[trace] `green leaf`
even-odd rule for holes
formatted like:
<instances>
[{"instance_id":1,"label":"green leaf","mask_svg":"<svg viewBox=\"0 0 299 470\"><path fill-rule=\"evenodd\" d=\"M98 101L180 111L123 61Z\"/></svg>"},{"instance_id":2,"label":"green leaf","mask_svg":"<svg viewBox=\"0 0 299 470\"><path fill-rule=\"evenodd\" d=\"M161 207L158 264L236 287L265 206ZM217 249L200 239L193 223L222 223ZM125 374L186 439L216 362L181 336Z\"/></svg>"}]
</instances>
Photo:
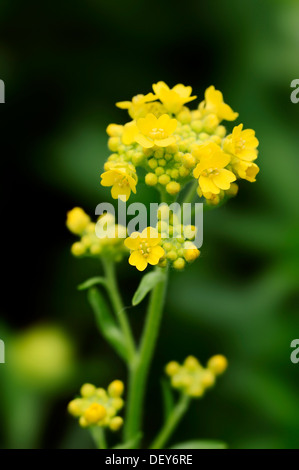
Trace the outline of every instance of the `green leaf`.
<instances>
[{"instance_id":1,"label":"green leaf","mask_svg":"<svg viewBox=\"0 0 299 470\"><path fill-rule=\"evenodd\" d=\"M97 284L106 285L106 280L104 277L100 277L98 276L89 279L82 283L76 288L79 290L85 290L90 288Z\"/></svg>"},{"instance_id":2,"label":"green leaf","mask_svg":"<svg viewBox=\"0 0 299 470\"><path fill-rule=\"evenodd\" d=\"M169 381L164 378L161 380L162 392L163 399L164 413L164 420L166 421L171 413L174 407L174 399L171 387L170 386Z\"/></svg>"},{"instance_id":3,"label":"green leaf","mask_svg":"<svg viewBox=\"0 0 299 470\"><path fill-rule=\"evenodd\" d=\"M177 444L171 447L173 449L226 449L227 445L224 443L220 441L200 440L191 440L193 441L188 441Z\"/></svg>"},{"instance_id":4,"label":"green leaf","mask_svg":"<svg viewBox=\"0 0 299 470\"><path fill-rule=\"evenodd\" d=\"M136 436L122 444L117 445L112 448L114 449L131 449L135 447L140 441L142 437L142 433L138 433Z\"/></svg>"},{"instance_id":5,"label":"green leaf","mask_svg":"<svg viewBox=\"0 0 299 470\"><path fill-rule=\"evenodd\" d=\"M135 306L139 304L145 297L158 283L162 282L165 278L165 274L161 272L157 271L153 271L144 275L134 295L132 300L132 304Z\"/></svg>"},{"instance_id":6,"label":"green leaf","mask_svg":"<svg viewBox=\"0 0 299 470\"><path fill-rule=\"evenodd\" d=\"M103 336L119 354L122 358L127 359L127 352L125 340L123 335L121 331L118 327L112 315L104 297L102 293L95 287L91 287L88 292L88 300L94 312L96 319L97 325L100 331Z\"/></svg>"}]
</instances>

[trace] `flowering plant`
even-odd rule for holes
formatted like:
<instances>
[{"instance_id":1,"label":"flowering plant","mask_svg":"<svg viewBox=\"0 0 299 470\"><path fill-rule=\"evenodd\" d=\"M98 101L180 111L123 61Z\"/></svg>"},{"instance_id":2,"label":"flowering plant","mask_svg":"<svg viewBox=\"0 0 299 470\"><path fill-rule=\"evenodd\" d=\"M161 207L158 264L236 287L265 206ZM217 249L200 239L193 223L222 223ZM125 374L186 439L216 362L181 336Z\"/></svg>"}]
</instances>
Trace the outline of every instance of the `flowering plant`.
<instances>
[{"instance_id":1,"label":"flowering plant","mask_svg":"<svg viewBox=\"0 0 299 470\"><path fill-rule=\"evenodd\" d=\"M222 121L233 121L239 116L224 102L222 93L211 86L205 91L205 99L192 111L186 104L195 100L191 87L178 84L171 89L162 81L153 85L153 91L145 95L139 94L131 100L117 103L118 107L128 111L131 120L124 125L110 124L107 129L110 154L104 166L104 171L101 176L101 185L111 188L111 197L126 202L132 193L138 193L138 181L143 178L146 185L155 187L159 191L161 201L154 226L145 226L142 231L127 232L127 228L116 221L114 216L108 213L102 214L95 224L81 208L75 208L67 214L67 228L81 238L72 245L71 252L78 257L88 256L101 260L104 276L90 279L80 286L82 290L87 289L89 302L94 311L100 332L124 361L128 369L128 391L125 403L121 397L124 391L124 383L115 379L108 387L107 391L90 384L83 385L80 397L69 402L69 412L79 418L79 424L90 429L98 447L106 449L106 428L116 432L124 425L122 448L137 448L142 445L143 433L142 419L147 379L154 352L163 310L169 273L171 269L183 271L188 263L195 261L201 255L196 242L197 227L190 222L187 226L171 208L176 201L185 211L185 205L197 199L210 208L218 206L237 194L238 188L236 181L243 179L253 183L260 168L256 165L258 141L253 130L243 128L243 124L234 127L231 133L227 133ZM203 397L207 389L214 385L216 377L225 371L228 362L223 355L214 355L204 368L194 356L187 357L182 365L172 360L166 366L165 371L170 380L166 392L169 397L172 393L170 386L180 392L176 404L168 404L165 422L150 447L158 449L166 445L192 399ZM133 335L116 280L115 265L125 257L130 265L142 272L152 266L156 267L143 276L132 300L133 305L140 304L149 293L150 298L141 339L138 344ZM102 292L105 288L111 302L108 306ZM125 419L117 414L124 405L126 410Z\"/></svg>"}]
</instances>

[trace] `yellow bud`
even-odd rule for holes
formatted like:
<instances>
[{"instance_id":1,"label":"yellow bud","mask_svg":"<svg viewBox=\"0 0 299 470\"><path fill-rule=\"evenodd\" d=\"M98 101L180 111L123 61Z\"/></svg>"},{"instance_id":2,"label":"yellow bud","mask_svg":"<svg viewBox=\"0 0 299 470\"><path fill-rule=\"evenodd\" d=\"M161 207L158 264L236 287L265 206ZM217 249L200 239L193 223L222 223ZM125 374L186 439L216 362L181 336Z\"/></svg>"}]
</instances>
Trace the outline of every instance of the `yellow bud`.
<instances>
[{"instance_id":1,"label":"yellow bud","mask_svg":"<svg viewBox=\"0 0 299 470\"><path fill-rule=\"evenodd\" d=\"M208 388L214 385L215 381L215 377L213 373L209 370L205 370L202 374L201 378L201 382L204 387L207 388Z\"/></svg>"},{"instance_id":2,"label":"yellow bud","mask_svg":"<svg viewBox=\"0 0 299 470\"><path fill-rule=\"evenodd\" d=\"M165 368L165 371L167 375L172 376L176 374L179 370L180 369L180 365L175 361L172 361L168 363Z\"/></svg>"},{"instance_id":3,"label":"yellow bud","mask_svg":"<svg viewBox=\"0 0 299 470\"><path fill-rule=\"evenodd\" d=\"M110 137L108 140L108 148L113 152L119 151L118 150L119 146L121 141L120 141L119 137Z\"/></svg>"},{"instance_id":4,"label":"yellow bud","mask_svg":"<svg viewBox=\"0 0 299 470\"><path fill-rule=\"evenodd\" d=\"M191 127L196 133L200 133L202 131L203 127L203 122L200 120L199 119L192 121L191 126Z\"/></svg>"},{"instance_id":5,"label":"yellow bud","mask_svg":"<svg viewBox=\"0 0 299 470\"><path fill-rule=\"evenodd\" d=\"M67 219L66 223L67 227L71 232L75 234L80 235L83 233L90 221L90 217L80 208L79 207L75 207L75 208L68 212L67 215Z\"/></svg>"},{"instance_id":6,"label":"yellow bud","mask_svg":"<svg viewBox=\"0 0 299 470\"><path fill-rule=\"evenodd\" d=\"M176 169L172 169L174 170L170 170L170 176L173 177L171 178L175 180L179 178L179 171Z\"/></svg>"},{"instance_id":7,"label":"yellow bud","mask_svg":"<svg viewBox=\"0 0 299 470\"><path fill-rule=\"evenodd\" d=\"M221 144L222 140L219 136L215 135L212 135L210 138L211 141L214 142L219 145Z\"/></svg>"},{"instance_id":8,"label":"yellow bud","mask_svg":"<svg viewBox=\"0 0 299 470\"><path fill-rule=\"evenodd\" d=\"M111 419L109 426L112 431L117 431L122 427L123 423L123 419L120 417L118 416Z\"/></svg>"},{"instance_id":9,"label":"yellow bud","mask_svg":"<svg viewBox=\"0 0 299 470\"><path fill-rule=\"evenodd\" d=\"M113 124L109 124L106 130L107 134L111 137L119 137L122 135L123 131L123 126L121 125Z\"/></svg>"},{"instance_id":10,"label":"yellow bud","mask_svg":"<svg viewBox=\"0 0 299 470\"><path fill-rule=\"evenodd\" d=\"M155 158L159 159L163 157L164 153L164 149L162 148L158 148L160 149L156 149L154 153Z\"/></svg>"},{"instance_id":11,"label":"yellow bud","mask_svg":"<svg viewBox=\"0 0 299 470\"><path fill-rule=\"evenodd\" d=\"M196 247L196 246L189 242L186 242L185 245L184 253L184 257L187 262L191 262L198 258L198 257L200 254L199 250Z\"/></svg>"},{"instance_id":12,"label":"yellow bud","mask_svg":"<svg viewBox=\"0 0 299 470\"><path fill-rule=\"evenodd\" d=\"M177 253L175 252L177 251L172 250L168 252L166 256L168 260L169 259L171 261L175 261L178 257Z\"/></svg>"},{"instance_id":13,"label":"yellow bud","mask_svg":"<svg viewBox=\"0 0 299 470\"><path fill-rule=\"evenodd\" d=\"M107 399L107 393L105 389L103 388L97 388L95 393L97 397L101 398L102 399Z\"/></svg>"},{"instance_id":14,"label":"yellow bud","mask_svg":"<svg viewBox=\"0 0 299 470\"><path fill-rule=\"evenodd\" d=\"M84 417L87 423L90 424L94 424L103 419L106 415L106 410L104 406L103 405L96 403L91 404L84 413Z\"/></svg>"},{"instance_id":15,"label":"yellow bud","mask_svg":"<svg viewBox=\"0 0 299 470\"><path fill-rule=\"evenodd\" d=\"M169 183L168 183L166 187L166 191L170 194L172 195L176 195L180 190L181 188L180 184L174 181L173 181Z\"/></svg>"},{"instance_id":16,"label":"yellow bud","mask_svg":"<svg viewBox=\"0 0 299 470\"><path fill-rule=\"evenodd\" d=\"M78 398L71 401L68 405L68 412L72 415L76 417L78 417L81 415L82 409L81 411L82 400Z\"/></svg>"},{"instance_id":17,"label":"yellow bud","mask_svg":"<svg viewBox=\"0 0 299 470\"><path fill-rule=\"evenodd\" d=\"M72 254L75 256L80 256L84 254L86 250L84 244L80 242L76 242L72 245L71 250Z\"/></svg>"},{"instance_id":18,"label":"yellow bud","mask_svg":"<svg viewBox=\"0 0 299 470\"><path fill-rule=\"evenodd\" d=\"M167 185L170 181L170 177L166 174L164 174L160 176L159 175L158 182L163 185Z\"/></svg>"},{"instance_id":19,"label":"yellow bud","mask_svg":"<svg viewBox=\"0 0 299 470\"><path fill-rule=\"evenodd\" d=\"M200 365L197 359L193 356L189 356L185 359L184 363L184 367L190 371L193 371L199 368L200 366Z\"/></svg>"},{"instance_id":20,"label":"yellow bud","mask_svg":"<svg viewBox=\"0 0 299 470\"><path fill-rule=\"evenodd\" d=\"M204 127L208 132L212 132L215 130L219 123L219 119L216 114L210 113L204 120Z\"/></svg>"},{"instance_id":21,"label":"yellow bud","mask_svg":"<svg viewBox=\"0 0 299 470\"><path fill-rule=\"evenodd\" d=\"M158 166L155 170L156 175L159 176L160 176L165 173L165 171L163 167Z\"/></svg>"},{"instance_id":22,"label":"yellow bud","mask_svg":"<svg viewBox=\"0 0 299 470\"><path fill-rule=\"evenodd\" d=\"M87 427L89 423L87 421L84 416L81 416L79 419L79 424L82 428L86 428Z\"/></svg>"},{"instance_id":23,"label":"yellow bud","mask_svg":"<svg viewBox=\"0 0 299 470\"><path fill-rule=\"evenodd\" d=\"M92 245L93 239L90 235L84 235L81 240L82 244L87 248L88 248Z\"/></svg>"},{"instance_id":24,"label":"yellow bud","mask_svg":"<svg viewBox=\"0 0 299 470\"><path fill-rule=\"evenodd\" d=\"M215 132L216 134L217 135L222 138L226 135L226 130L225 126L221 125L219 125L216 130Z\"/></svg>"},{"instance_id":25,"label":"yellow bud","mask_svg":"<svg viewBox=\"0 0 299 470\"><path fill-rule=\"evenodd\" d=\"M175 262L174 260L173 266L175 269L180 270L184 269L185 265L185 262L183 258L178 258Z\"/></svg>"},{"instance_id":26,"label":"yellow bud","mask_svg":"<svg viewBox=\"0 0 299 470\"><path fill-rule=\"evenodd\" d=\"M186 392L187 394L192 397L197 398L201 397L204 393L204 388L200 385L191 385Z\"/></svg>"},{"instance_id":27,"label":"yellow bud","mask_svg":"<svg viewBox=\"0 0 299 470\"><path fill-rule=\"evenodd\" d=\"M87 383L81 387L80 392L83 398L88 398L94 395L96 391L96 387L93 384Z\"/></svg>"},{"instance_id":28,"label":"yellow bud","mask_svg":"<svg viewBox=\"0 0 299 470\"><path fill-rule=\"evenodd\" d=\"M210 137L210 135L206 133L203 132L199 134L199 136L200 140L205 141L209 139Z\"/></svg>"},{"instance_id":29,"label":"yellow bud","mask_svg":"<svg viewBox=\"0 0 299 470\"><path fill-rule=\"evenodd\" d=\"M133 156L132 157L132 163L136 166L141 164L144 158L144 154L141 152L135 152Z\"/></svg>"},{"instance_id":30,"label":"yellow bud","mask_svg":"<svg viewBox=\"0 0 299 470\"><path fill-rule=\"evenodd\" d=\"M236 196L238 192L238 185L235 183L231 183L230 187L226 192L227 195L232 196Z\"/></svg>"},{"instance_id":31,"label":"yellow bud","mask_svg":"<svg viewBox=\"0 0 299 470\"><path fill-rule=\"evenodd\" d=\"M123 408L124 404L124 402L122 398L118 397L117 397L112 400L112 406L116 409L114 410L118 411Z\"/></svg>"},{"instance_id":32,"label":"yellow bud","mask_svg":"<svg viewBox=\"0 0 299 470\"><path fill-rule=\"evenodd\" d=\"M148 161L148 163L150 167L150 168L154 170L156 167L157 169L158 164L156 159L152 158Z\"/></svg>"},{"instance_id":33,"label":"yellow bud","mask_svg":"<svg viewBox=\"0 0 299 470\"><path fill-rule=\"evenodd\" d=\"M101 247L100 241L99 243L95 243L91 245L90 249L90 253L93 255L98 255L100 254L102 250L102 245Z\"/></svg>"},{"instance_id":34,"label":"yellow bud","mask_svg":"<svg viewBox=\"0 0 299 470\"><path fill-rule=\"evenodd\" d=\"M191 112L193 121L194 120L200 120L202 116L201 112L198 110L194 110L192 111Z\"/></svg>"},{"instance_id":35,"label":"yellow bud","mask_svg":"<svg viewBox=\"0 0 299 470\"><path fill-rule=\"evenodd\" d=\"M177 153L178 151L178 146L177 144L173 144L167 147L167 152L173 154Z\"/></svg>"},{"instance_id":36,"label":"yellow bud","mask_svg":"<svg viewBox=\"0 0 299 470\"><path fill-rule=\"evenodd\" d=\"M159 166L164 167L166 165L166 161L163 157L163 159L159 159L158 162Z\"/></svg>"},{"instance_id":37,"label":"yellow bud","mask_svg":"<svg viewBox=\"0 0 299 470\"><path fill-rule=\"evenodd\" d=\"M124 385L122 381L118 380L114 380L116 381L111 382L109 386L108 387L108 392L111 397L120 397L123 393L124 389Z\"/></svg>"},{"instance_id":38,"label":"yellow bud","mask_svg":"<svg viewBox=\"0 0 299 470\"><path fill-rule=\"evenodd\" d=\"M184 164L186 168L190 168L194 167L196 163L196 159L192 154L188 153L184 155L183 160L183 164Z\"/></svg>"},{"instance_id":39,"label":"yellow bud","mask_svg":"<svg viewBox=\"0 0 299 470\"><path fill-rule=\"evenodd\" d=\"M186 167L182 166L181 166L179 170L179 173L182 178L183 176L183 178L188 176L190 172L189 171Z\"/></svg>"},{"instance_id":40,"label":"yellow bud","mask_svg":"<svg viewBox=\"0 0 299 470\"><path fill-rule=\"evenodd\" d=\"M165 242L163 245L164 250L166 251L170 251L172 248L172 244L169 242Z\"/></svg>"},{"instance_id":41,"label":"yellow bud","mask_svg":"<svg viewBox=\"0 0 299 470\"><path fill-rule=\"evenodd\" d=\"M215 375L219 375L223 373L226 369L228 365L228 362L225 356L221 355L215 355L209 359L207 366Z\"/></svg>"},{"instance_id":42,"label":"yellow bud","mask_svg":"<svg viewBox=\"0 0 299 470\"><path fill-rule=\"evenodd\" d=\"M145 177L145 183L150 186L155 186L158 182L158 177L153 173L147 173Z\"/></svg>"},{"instance_id":43,"label":"yellow bud","mask_svg":"<svg viewBox=\"0 0 299 470\"><path fill-rule=\"evenodd\" d=\"M189 109L184 107L182 111L178 113L176 117L178 121L179 121L183 124L187 124L191 122L191 113Z\"/></svg>"}]
</instances>

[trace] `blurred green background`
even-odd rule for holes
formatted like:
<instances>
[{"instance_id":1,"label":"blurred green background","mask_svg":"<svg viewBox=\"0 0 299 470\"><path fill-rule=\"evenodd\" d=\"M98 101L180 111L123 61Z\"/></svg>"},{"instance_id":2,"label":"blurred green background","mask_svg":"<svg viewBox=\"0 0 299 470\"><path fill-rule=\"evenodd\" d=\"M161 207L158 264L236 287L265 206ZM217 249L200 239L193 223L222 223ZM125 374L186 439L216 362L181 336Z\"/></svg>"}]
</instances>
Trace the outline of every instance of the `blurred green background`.
<instances>
[{"instance_id":1,"label":"blurred green background","mask_svg":"<svg viewBox=\"0 0 299 470\"><path fill-rule=\"evenodd\" d=\"M298 295L299 274L298 171L298 106L290 102L290 82L298 77L299 5L298 0L226 0L174 2L125 0L50 1L2 0L0 6L0 77L6 83L6 104L0 107L3 177L1 205L5 287L2 292L0 334L6 345L6 364L0 364L0 444L2 448L91 448L91 439L66 412L66 404L86 381L105 387L114 378L126 379L125 369L113 352L98 335L85 294L76 290L78 284L100 271L97 262L73 259L69 250L74 239L65 229L65 212L78 204L92 215L97 204L110 199L109 192L99 185L100 172L107 155L105 127L111 122L124 123L127 115L113 106L116 101L130 99L134 94L150 92L152 83L163 80L172 85L181 82L192 87L201 100L205 89L212 84L223 91L225 99L240 115L238 122L255 129L260 142L259 163L261 170L256 183L243 182L237 197L221 208L206 213L204 219L204 243L200 259L182 273L172 273L166 308L157 351L151 373L145 412L145 422L148 438L152 438L161 423L160 380L165 362L174 359L180 361L191 353L205 362L212 354L221 353L229 358L229 369L203 401L195 401L171 443L195 438L224 440L232 448L297 448L299 440L299 366L290 362L290 341L299 336ZM124 262L120 267L119 277L127 306L141 275ZM144 315L143 305L128 312L138 336ZM149 201L157 197L154 191L144 186L133 200Z\"/></svg>"}]
</instances>

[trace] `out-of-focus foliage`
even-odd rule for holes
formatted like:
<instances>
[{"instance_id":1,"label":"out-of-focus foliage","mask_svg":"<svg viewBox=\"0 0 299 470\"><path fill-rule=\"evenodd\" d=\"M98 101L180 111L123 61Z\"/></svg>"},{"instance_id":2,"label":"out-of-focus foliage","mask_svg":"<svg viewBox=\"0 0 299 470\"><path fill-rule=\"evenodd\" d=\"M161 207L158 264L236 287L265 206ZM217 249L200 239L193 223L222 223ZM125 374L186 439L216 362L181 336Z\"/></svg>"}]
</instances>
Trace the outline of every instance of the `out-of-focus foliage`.
<instances>
[{"instance_id":1,"label":"out-of-focus foliage","mask_svg":"<svg viewBox=\"0 0 299 470\"><path fill-rule=\"evenodd\" d=\"M88 209L91 216L98 202L110 199L109 192L100 186L100 173L107 156L105 128L111 122L123 123L126 117L113 103L130 98L138 91L150 90L151 83L164 80L171 85L180 82L192 86L198 96L211 84L222 90L226 99L241 115L246 127L254 128L260 143L259 163L261 170L254 185L241 184L238 197L219 209L204 214L204 242L199 261L181 273L172 273L167 304L148 394L160 394L160 378L165 363L173 359L180 361L189 354L205 359L218 352L228 357L229 367L218 387L205 397L205 404L197 400L174 437L173 442L199 439L222 440L232 447L297 448L299 409L298 404L299 366L290 363L290 343L298 334L299 227L298 222L298 106L290 102L290 81L298 77L298 27L299 3L294 0L235 0L208 2L191 0L185 5L155 0L149 4L133 0L73 2L29 3L14 0L0 4L0 78L6 82L6 104L0 108L5 187L3 191L3 217L9 230L3 243L8 259L6 274L9 283L3 294L0 336L8 344L20 341L21 330L42 320L59 324L76 345L77 359L67 353L66 377L72 371L66 386L52 387L51 395L25 385L13 387L20 379L19 373L13 374L12 358L6 353L6 364L0 364L1 387L12 387L0 404L0 414L5 424L0 431L1 447L92 447L89 435L76 427L64 409L82 382L107 385L116 376L126 381L121 362L98 335L84 292L78 292L75 287L88 277L99 275L99 266L95 261L73 259L69 252L71 238L64 226L66 210L78 205ZM128 306L139 281L139 274L125 263L120 266L120 281ZM161 420L161 410L152 399L145 414L149 438L157 431ZM146 203L158 200L154 190L142 185L130 203L141 199ZM142 305L127 311L138 334L143 321ZM52 376L52 365L44 372L46 384ZM12 260L11 253L18 254L17 261Z\"/></svg>"}]
</instances>

